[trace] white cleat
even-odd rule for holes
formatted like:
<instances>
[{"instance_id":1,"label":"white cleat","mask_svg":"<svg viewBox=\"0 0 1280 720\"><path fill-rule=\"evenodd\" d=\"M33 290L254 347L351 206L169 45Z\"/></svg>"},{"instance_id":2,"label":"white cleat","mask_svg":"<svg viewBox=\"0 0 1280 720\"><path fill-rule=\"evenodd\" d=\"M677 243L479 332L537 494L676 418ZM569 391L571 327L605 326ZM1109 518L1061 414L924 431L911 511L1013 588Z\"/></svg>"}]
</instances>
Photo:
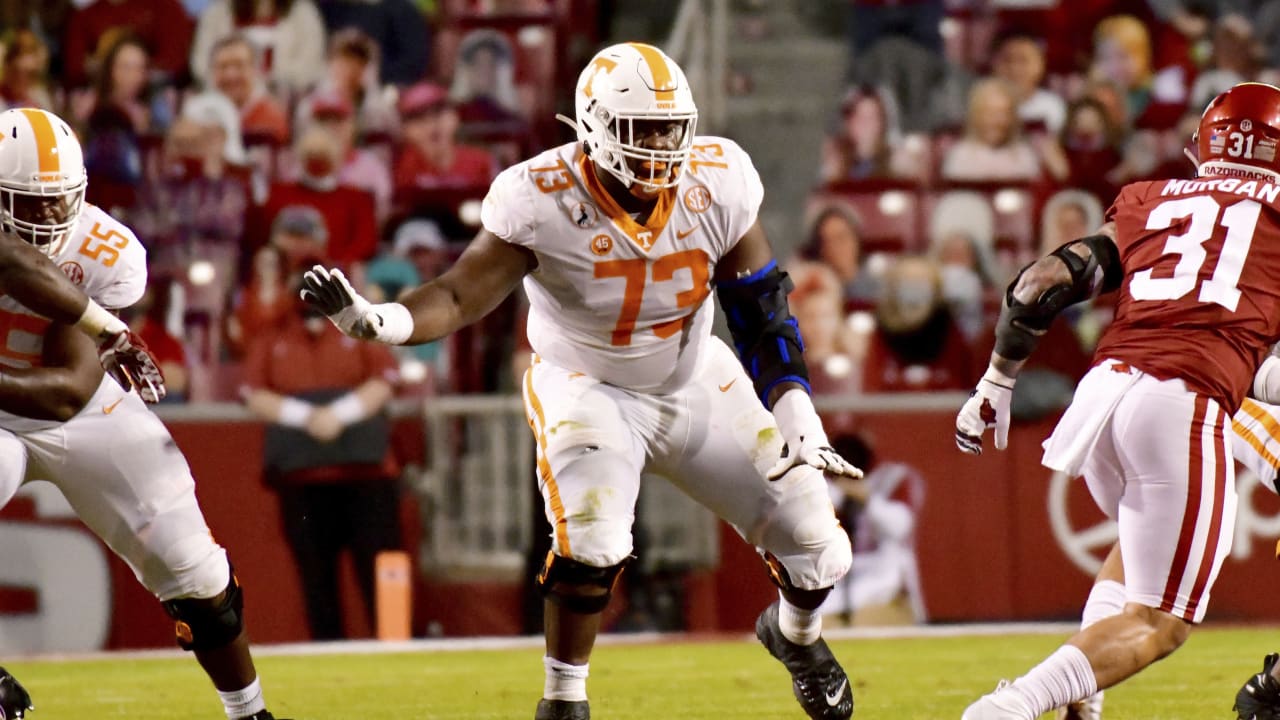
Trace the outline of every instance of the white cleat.
<instances>
[{"instance_id":1,"label":"white cleat","mask_svg":"<svg viewBox=\"0 0 1280 720\"><path fill-rule=\"evenodd\" d=\"M1058 710L1056 716L1057 720L1101 720L1104 691L1098 692L1082 700L1070 704Z\"/></svg>"},{"instance_id":2,"label":"white cleat","mask_svg":"<svg viewBox=\"0 0 1280 720\"><path fill-rule=\"evenodd\" d=\"M1023 709L1016 693L1011 691L1011 683L1006 680L1002 680L993 692L983 696L967 708L962 715L961 720L1031 720Z\"/></svg>"}]
</instances>

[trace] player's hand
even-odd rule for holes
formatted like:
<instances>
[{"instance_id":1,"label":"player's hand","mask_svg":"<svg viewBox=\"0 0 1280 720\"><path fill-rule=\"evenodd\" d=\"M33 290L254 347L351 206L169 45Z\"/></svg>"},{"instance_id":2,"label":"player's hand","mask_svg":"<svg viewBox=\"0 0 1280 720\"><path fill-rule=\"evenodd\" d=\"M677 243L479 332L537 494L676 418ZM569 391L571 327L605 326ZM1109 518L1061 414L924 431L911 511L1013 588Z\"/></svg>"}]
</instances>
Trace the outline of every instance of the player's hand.
<instances>
[{"instance_id":1,"label":"player's hand","mask_svg":"<svg viewBox=\"0 0 1280 720\"><path fill-rule=\"evenodd\" d=\"M766 477L770 480L776 480L797 465L806 464L822 471L830 477L861 478L864 473L839 455L831 446L807 391L800 389L791 389L786 392L774 403L773 412L784 441L780 457L768 471Z\"/></svg>"},{"instance_id":2,"label":"player's hand","mask_svg":"<svg viewBox=\"0 0 1280 720\"><path fill-rule=\"evenodd\" d=\"M0 715L11 720L24 718L27 711L35 710L30 695L14 676L0 666Z\"/></svg>"},{"instance_id":3,"label":"player's hand","mask_svg":"<svg viewBox=\"0 0 1280 720\"><path fill-rule=\"evenodd\" d=\"M146 403L156 403L165 397L167 392L162 371L141 338L127 328L117 332L103 334L98 343L98 353L100 362L105 371L126 390L136 391Z\"/></svg>"},{"instance_id":4,"label":"player's hand","mask_svg":"<svg viewBox=\"0 0 1280 720\"><path fill-rule=\"evenodd\" d=\"M990 367L959 412L956 422L955 440L958 448L965 453L977 455L982 453L983 435L987 429L994 428L995 449L1002 450L1007 447L1010 418L1010 403L1015 380Z\"/></svg>"},{"instance_id":5,"label":"player's hand","mask_svg":"<svg viewBox=\"0 0 1280 720\"><path fill-rule=\"evenodd\" d=\"M863 477L863 472L843 458L831 447L824 433L818 434L800 435L786 439L781 456L767 474L768 480L776 480L796 465L805 464L821 470L829 477L838 477L859 478Z\"/></svg>"},{"instance_id":6,"label":"player's hand","mask_svg":"<svg viewBox=\"0 0 1280 720\"><path fill-rule=\"evenodd\" d=\"M317 407L313 411L307 421L306 430L313 438L322 443L332 442L342 434L344 426L334 413L326 407Z\"/></svg>"},{"instance_id":7,"label":"player's hand","mask_svg":"<svg viewBox=\"0 0 1280 720\"><path fill-rule=\"evenodd\" d=\"M383 318L375 311L372 304L356 292L340 269L328 269L316 264L313 269L304 273L301 294L302 299L325 314L344 334L364 341L376 338L378 329L384 324Z\"/></svg>"}]
</instances>

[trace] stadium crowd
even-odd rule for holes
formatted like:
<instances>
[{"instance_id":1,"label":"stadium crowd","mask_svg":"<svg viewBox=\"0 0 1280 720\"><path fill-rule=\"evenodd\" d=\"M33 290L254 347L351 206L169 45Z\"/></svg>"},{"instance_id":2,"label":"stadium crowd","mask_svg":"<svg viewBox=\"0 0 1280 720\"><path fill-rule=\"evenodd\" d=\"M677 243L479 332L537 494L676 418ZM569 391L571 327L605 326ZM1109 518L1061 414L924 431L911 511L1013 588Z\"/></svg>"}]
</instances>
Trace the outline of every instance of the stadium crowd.
<instances>
[{"instance_id":1,"label":"stadium crowd","mask_svg":"<svg viewBox=\"0 0 1280 720\"><path fill-rule=\"evenodd\" d=\"M82 135L90 177L88 199L125 219L149 248L153 290L134 311L133 323L163 359L176 400L234 400L252 344L298 314L293 286L299 270L320 261L344 265L371 298L389 298L440 272L475 230L479 201L498 169L566 137L550 118L570 98L575 68L605 36L613 4L574 0L8 0L0 4L3 52L0 104L49 108L67 117ZM849 89L822 149L804 235L790 264L817 391L859 392L967 389L989 350L1000 294L1016 270L1040 251L1093 230L1120 185L1132 180L1190 173L1182 152L1205 101L1238 81L1277 79L1280 0L907 1L852 0L848 7ZM522 344L522 309L513 301L479 326L435 346L401 350L402 393L491 391L510 388L509 360ZM1110 313L1105 304L1080 311L1057 329L1019 413L1033 414L1062 407Z\"/></svg>"}]
</instances>

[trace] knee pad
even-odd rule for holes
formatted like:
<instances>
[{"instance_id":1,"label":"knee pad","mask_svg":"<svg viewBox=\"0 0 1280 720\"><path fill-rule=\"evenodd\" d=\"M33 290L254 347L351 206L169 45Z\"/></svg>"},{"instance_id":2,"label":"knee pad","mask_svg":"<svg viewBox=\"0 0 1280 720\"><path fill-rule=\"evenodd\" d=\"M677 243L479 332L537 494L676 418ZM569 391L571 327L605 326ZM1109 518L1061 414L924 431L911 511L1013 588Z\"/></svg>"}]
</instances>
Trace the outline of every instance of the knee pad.
<instances>
[{"instance_id":1,"label":"knee pad","mask_svg":"<svg viewBox=\"0 0 1280 720\"><path fill-rule=\"evenodd\" d=\"M623 569L634 558L630 556L618 563L607 567L595 567L549 552L542 569L536 578L537 586L544 597L575 613L592 614L601 612L608 604L615 584Z\"/></svg>"},{"instance_id":2,"label":"knee pad","mask_svg":"<svg viewBox=\"0 0 1280 720\"><path fill-rule=\"evenodd\" d=\"M180 598L163 602L164 609L175 622L175 632L178 645L186 651L204 651L224 647L236 639L243 630L243 592L232 571L226 589L213 598Z\"/></svg>"}]
</instances>

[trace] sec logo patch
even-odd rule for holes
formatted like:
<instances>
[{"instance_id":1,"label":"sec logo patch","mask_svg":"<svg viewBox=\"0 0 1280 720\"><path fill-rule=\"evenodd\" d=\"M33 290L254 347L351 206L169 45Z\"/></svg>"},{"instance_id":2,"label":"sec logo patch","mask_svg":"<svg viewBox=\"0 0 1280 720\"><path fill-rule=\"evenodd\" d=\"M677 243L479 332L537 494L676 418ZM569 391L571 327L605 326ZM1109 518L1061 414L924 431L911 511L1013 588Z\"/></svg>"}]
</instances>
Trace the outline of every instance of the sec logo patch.
<instances>
[{"instance_id":1,"label":"sec logo patch","mask_svg":"<svg viewBox=\"0 0 1280 720\"><path fill-rule=\"evenodd\" d=\"M706 211L712 205L712 199L709 191L704 185L698 185L691 188L685 193L683 202L688 210L692 212L699 213Z\"/></svg>"},{"instance_id":2,"label":"sec logo patch","mask_svg":"<svg viewBox=\"0 0 1280 720\"><path fill-rule=\"evenodd\" d=\"M84 272L82 267L76 262L72 261L68 261L61 264L60 267L64 273L72 283L78 286L83 284L84 278Z\"/></svg>"},{"instance_id":3,"label":"sec logo patch","mask_svg":"<svg viewBox=\"0 0 1280 720\"><path fill-rule=\"evenodd\" d=\"M613 246L613 241L608 235L600 234L593 237L591 243L591 251L598 256L602 256L610 252Z\"/></svg>"}]
</instances>

